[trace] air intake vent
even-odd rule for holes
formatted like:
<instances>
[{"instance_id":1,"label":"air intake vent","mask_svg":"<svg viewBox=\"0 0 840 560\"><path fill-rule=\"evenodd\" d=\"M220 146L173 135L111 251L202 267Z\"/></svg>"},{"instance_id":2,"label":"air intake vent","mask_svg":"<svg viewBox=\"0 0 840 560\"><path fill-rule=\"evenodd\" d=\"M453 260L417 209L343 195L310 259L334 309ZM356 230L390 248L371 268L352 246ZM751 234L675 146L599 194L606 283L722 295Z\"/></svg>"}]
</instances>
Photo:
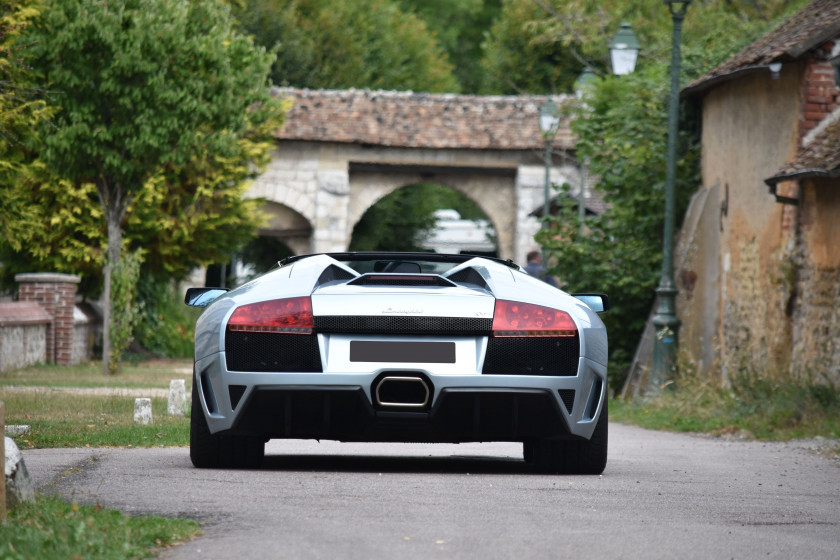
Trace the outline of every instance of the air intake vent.
<instances>
[{"instance_id":1,"label":"air intake vent","mask_svg":"<svg viewBox=\"0 0 840 560\"><path fill-rule=\"evenodd\" d=\"M477 285L483 288L488 288L486 282L481 274L477 272L474 268L468 267L448 276L447 279L459 283L465 283Z\"/></svg>"},{"instance_id":2,"label":"air intake vent","mask_svg":"<svg viewBox=\"0 0 840 560\"><path fill-rule=\"evenodd\" d=\"M454 283L438 275L428 274L389 274L372 273L361 276L348 284L359 286L381 285L392 286L418 286L422 287L437 286L451 287L456 285Z\"/></svg>"},{"instance_id":3,"label":"air intake vent","mask_svg":"<svg viewBox=\"0 0 840 560\"><path fill-rule=\"evenodd\" d=\"M334 281L343 281L350 280L357 277L357 276L346 270L334 265L329 265L322 273L318 280L318 284L323 284Z\"/></svg>"}]
</instances>

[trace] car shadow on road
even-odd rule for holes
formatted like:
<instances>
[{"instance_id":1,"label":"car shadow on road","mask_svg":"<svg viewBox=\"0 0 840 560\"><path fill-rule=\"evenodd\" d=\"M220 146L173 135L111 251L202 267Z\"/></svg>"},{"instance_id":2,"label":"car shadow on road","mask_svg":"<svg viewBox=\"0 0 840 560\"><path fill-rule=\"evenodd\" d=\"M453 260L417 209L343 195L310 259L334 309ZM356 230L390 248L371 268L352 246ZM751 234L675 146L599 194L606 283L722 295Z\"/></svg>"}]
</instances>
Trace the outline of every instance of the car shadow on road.
<instances>
[{"instance_id":1,"label":"car shadow on road","mask_svg":"<svg viewBox=\"0 0 840 560\"><path fill-rule=\"evenodd\" d=\"M506 457L480 456L453 456L445 457L431 456L427 457L417 456L355 456L354 455L269 455L264 458L260 470L283 471L349 472L358 473L418 473L451 474L488 474L495 475L536 473L533 467L527 464L521 459Z\"/></svg>"}]
</instances>

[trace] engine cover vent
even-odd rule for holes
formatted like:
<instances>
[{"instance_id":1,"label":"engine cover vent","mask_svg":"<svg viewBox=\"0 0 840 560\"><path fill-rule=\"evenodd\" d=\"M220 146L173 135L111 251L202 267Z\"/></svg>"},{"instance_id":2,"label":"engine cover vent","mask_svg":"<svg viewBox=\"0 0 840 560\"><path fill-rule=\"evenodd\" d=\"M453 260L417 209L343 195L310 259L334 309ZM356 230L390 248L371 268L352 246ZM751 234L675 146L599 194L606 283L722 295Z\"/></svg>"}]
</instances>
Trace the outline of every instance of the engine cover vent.
<instances>
[{"instance_id":1,"label":"engine cover vent","mask_svg":"<svg viewBox=\"0 0 840 560\"><path fill-rule=\"evenodd\" d=\"M360 286L412 286L427 287L434 286L451 287L456 285L452 282L436 274L411 274L389 273L368 273L348 283L349 285Z\"/></svg>"}]
</instances>

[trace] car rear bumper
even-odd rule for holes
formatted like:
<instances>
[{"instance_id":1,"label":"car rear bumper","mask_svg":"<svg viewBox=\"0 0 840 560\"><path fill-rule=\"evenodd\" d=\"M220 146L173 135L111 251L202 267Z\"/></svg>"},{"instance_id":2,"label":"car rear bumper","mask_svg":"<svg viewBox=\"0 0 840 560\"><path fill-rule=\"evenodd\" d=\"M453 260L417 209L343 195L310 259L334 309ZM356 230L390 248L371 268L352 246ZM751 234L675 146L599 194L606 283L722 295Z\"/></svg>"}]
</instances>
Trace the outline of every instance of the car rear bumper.
<instances>
[{"instance_id":1,"label":"car rear bumper","mask_svg":"<svg viewBox=\"0 0 840 560\"><path fill-rule=\"evenodd\" d=\"M299 373L237 372L227 371L224 353L220 352L195 363L195 377L201 402L192 405L202 407L211 433L235 433L274 438L329 439L345 441L426 441L430 442L523 441L534 438L591 437L606 396L606 369L600 364L581 358L577 376L481 375L442 375L419 369L385 368L367 373ZM403 403L386 404L394 400L377 391L381 380L395 377L423 381L417 384L418 396ZM428 399L424 400L421 385L428 389Z\"/></svg>"}]
</instances>

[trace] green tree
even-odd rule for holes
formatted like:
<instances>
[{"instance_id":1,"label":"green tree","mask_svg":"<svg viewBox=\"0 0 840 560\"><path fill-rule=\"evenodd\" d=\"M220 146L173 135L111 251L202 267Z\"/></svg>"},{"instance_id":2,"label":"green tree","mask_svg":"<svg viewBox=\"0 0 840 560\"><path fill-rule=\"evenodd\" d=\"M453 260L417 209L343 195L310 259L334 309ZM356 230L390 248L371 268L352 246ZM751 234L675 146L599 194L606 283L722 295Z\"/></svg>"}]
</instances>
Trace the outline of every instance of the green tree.
<instances>
[{"instance_id":1,"label":"green tree","mask_svg":"<svg viewBox=\"0 0 840 560\"><path fill-rule=\"evenodd\" d=\"M480 88L480 93L491 94L558 93L572 91L574 84L584 65L576 58L566 44L546 35L545 31L547 15L533 0L503 0L501 14L492 26L483 44L483 58L480 65L484 78Z\"/></svg>"},{"instance_id":2,"label":"green tree","mask_svg":"<svg viewBox=\"0 0 840 560\"><path fill-rule=\"evenodd\" d=\"M553 272L572 291L603 291L611 296L612 310L603 317L610 333L610 358L614 384L624 381L621 373L629 365L650 310L661 266L667 118L666 104L668 87L667 68L650 66L628 76L611 76L604 78L586 99L587 104L574 121L579 158L589 162L588 173L598 178L598 189L610 209L603 214L587 218L585 234L581 236L574 197L557 197L563 207L536 238L552 257ZM698 184L697 137L683 126L680 137L677 191L677 215L682 215L689 197Z\"/></svg>"},{"instance_id":3,"label":"green tree","mask_svg":"<svg viewBox=\"0 0 840 560\"><path fill-rule=\"evenodd\" d=\"M449 59L454 65L454 74L460 85L461 91L465 93L478 93L483 79L482 67L478 62L483 57L482 45L485 35L501 12L501 0L398 0L404 11L416 13L434 34L438 42L448 55Z\"/></svg>"},{"instance_id":4,"label":"green tree","mask_svg":"<svg viewBox=\"0 0 840 560\"><path fill-rule=\"evenodd\" d=\"M107 237L107 249L104 256L104 366L107 372L110 352L111 270L120 262L126 213L148 181L159 174L176 175L183 172L199 175L214 161L247 157L237 139L252 126L248 110L257 105L267 117L280 101L270 97L265 81L273 58L233 29L228 6L220 0L185 2L173 0L129 0L119 3L105 3L94 0L53 0L29 37L34 42L35 66L43 76L45 87L56 93L52 103L61 108L47 126L41 127L43 146L39 156L51 173L66 180L73 190L92 183L101 206Z\"/></svg>"},{"instance_id":5,"label":"green tree","mask_svg":"<svg viewBox=\"0 0 840 560\"><path fill-rule=\"evenodd\" d=\"M339 0L246 0L234 13L244 29L255 37L255 41L278 54L270 75L276 84L313 88L357 88L443 92L458 92L458 84L452 73L453 67L423 21L415 15L401 11L395 0L357 0L350 2Z\"/></svg>"},{"instance_id":6,"label":"green tree","mask_svg":"<svg viewBox=\"0 0 840 560\"><path fill-rule=\"evenodd\" d=\"M38 92L26 63L27 43L18 39L40 12L39 2L32 0L0 0L0 222L2 226L0 233L6 243L20 250L21 234L37 224L32 209L26 204L26 200L11 188L21 174L27 174L26 164L32 160L32 152L26 146L37 123L49 115L49 110L43 100L39 99Z\"/></svg>"}]
</instances>

